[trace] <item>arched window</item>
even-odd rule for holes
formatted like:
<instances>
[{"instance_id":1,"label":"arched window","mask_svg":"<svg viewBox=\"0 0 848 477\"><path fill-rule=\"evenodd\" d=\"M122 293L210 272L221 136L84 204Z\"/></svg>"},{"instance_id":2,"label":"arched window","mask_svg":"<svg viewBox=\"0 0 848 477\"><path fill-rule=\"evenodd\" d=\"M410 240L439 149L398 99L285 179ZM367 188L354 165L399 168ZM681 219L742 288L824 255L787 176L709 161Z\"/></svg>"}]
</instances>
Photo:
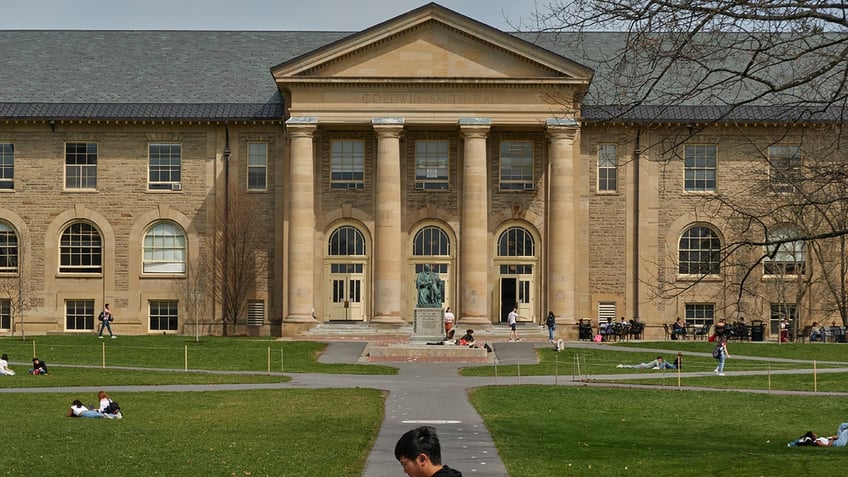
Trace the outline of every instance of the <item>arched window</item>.
<instances>
[{"instance_id":1,"label":"arched window","mask_svg":"<svg viewBox=\"0 0 848 477\"><path fill-rule=\"evenodd\" d=\"M329 249L328 254L331 256L345 256L356 255L361 256L365 255L365 242L363 234L358 230L351 226L343 226L336 229L331 235L329 241Z\"/></svg>"},{"instance_id":2,"label":"arched window","mask_svg":"<svg viewBox=\"0 0 848 477\"><path fill-rule=\"evenodd\" d=\"M9 224L4 221L0 221L0 273L15 273L18 269L18 238L15 230Z\"/></svg>"},{"instance_id":3,"label":"arched window","mask_svg":"<svg viewBox=\"0 0 848 477\"><path fill-rule=\"evenodd\" d=\"M686 275L714 275L720 273L721 255L721 242L716 232L711 228L704 226L694 226L687 229L680 238L678 250L679 254L679 274Z\"/></svg>"},{"instance_id":4,"label":"arched window","mask_svg":"<svg viewBox=\"0 0 848 477\"><path fill-rule=\"evenodd\" d=\"M768 231L768 240L769 244L765 246L764 275L803 275L805 271L806 254L805 249L805 242L801 240L791 240L800 236L797 230L790 226L778 226Z\"/></svg>"},{"instance_id":5,"label":"arched window","mask_svg":"<svg viewBox=\"0 0 848 477\"><path fill-rule=\"evenodd\" d=\"M535 256L535 246L533 237L527 230L521 227L510 227L501 234L498 241L498 256L503 257L530 257Z\"/></svg>"},{"instance_id":6,"label":"arched window","mask_svg":"<svg viewBox=\"0 0 848 477\"><path fill-rule=\"evenodd\" d=\"M161 221L152 226L144 236L143 245L143 273L186 273L186 237L181 227L170 221Z\"/></svg>"},{"instance_id":7,"label":"arched window","mask_svg":"<svg viewBox=\"0 0 848 477\"><path fill-rule=\"evenodd\" d=\"M60 273L102 273L102 241L99 231L92 225L86 222L75 222L66 227L62 233L60 245Z\"/></svg>"},{"instance_id":8,"label":"arched window","mask_svg":"<svg viewBox=\"0 0 848 477\"><path fill-rule=\"evenodd\" d=\"M433 226L429 226L421 229L415 236L413 247L413 255L418 256L450 256L450 240L445 232L441 228Z\"/></svg>"}]
</instances>

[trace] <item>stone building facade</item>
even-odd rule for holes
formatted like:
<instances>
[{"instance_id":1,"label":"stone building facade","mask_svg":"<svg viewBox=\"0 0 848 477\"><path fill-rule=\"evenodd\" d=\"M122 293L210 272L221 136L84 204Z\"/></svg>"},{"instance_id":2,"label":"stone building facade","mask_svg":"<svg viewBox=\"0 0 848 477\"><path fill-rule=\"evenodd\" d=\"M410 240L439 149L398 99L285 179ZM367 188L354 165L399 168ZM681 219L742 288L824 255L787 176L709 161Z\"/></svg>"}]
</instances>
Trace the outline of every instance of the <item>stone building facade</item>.
<instances>
[{"instance_id":1,"label":"stone building facade","mask_svg":"<svg viewBox=\"0 0 848 477\"><path fill-rule=\"evenodd\" d=\"M744 190L743 176L754 157L741 146L754 137L772 145L768 125L707 126L674 149L701 162L656 160L669 153L639 145L664 143L662 126L643 131L638 121L595 121L581 100L604 73L569 59L569 43L534 44L531 36L505 33L431 3L366 30L352 34L288 32L0 32L3 48L21 44L19 68L3 72L0 110L0 277L7 285L0 297L0 331L8 333L92 332L103 303L111 303L121 334L223 332L223 306L218 296L225 238L241 221L223 213L232 208L255 231L249 268L258 275L234 332L273 336L298 334L320 323L357 322L388 327L409 325L416 304L415 275L429 264L445 282L445 305L455 309L460 325L483 327L500 323L515 304L522 322L540 324L549 309L565 324L622 316L647 323L649 337L661 336L661 325L681 316L694 325L739 315L768 320L778 299L767 290L740 308L725 286L728 275L714 272L671 299L658 299L658 282L692 282L697 274L681 273L679 249L684 240L705 258L733 231L701 201L715 186ZM793 314L816 308L793 300ZM70 45L86 45L77 57Z\"/></svg>"}]
</instances>

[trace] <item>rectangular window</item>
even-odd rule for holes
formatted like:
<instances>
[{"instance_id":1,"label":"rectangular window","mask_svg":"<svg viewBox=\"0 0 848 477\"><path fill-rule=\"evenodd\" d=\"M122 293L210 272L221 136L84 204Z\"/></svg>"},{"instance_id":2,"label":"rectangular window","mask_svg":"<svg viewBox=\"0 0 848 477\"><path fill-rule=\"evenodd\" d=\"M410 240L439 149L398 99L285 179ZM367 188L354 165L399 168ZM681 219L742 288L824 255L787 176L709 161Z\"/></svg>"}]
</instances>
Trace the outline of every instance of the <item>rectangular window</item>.
<instances>
[{"instance_id":1,"label":"rectangular window","mask_svg":"<svg viewBox=\"0 0 848 477\"><path fill-rule=\"evenodd\" d=\"M65 185L66 189L96 189L97 161L97 143L66 143L65 148Z\"/></svg>"},{"instance_id":2,"label":"rectangular window","mask_svg":"<svg viewBox=\"0 0 848 477\"><path fill-rule=\"evenodd\" d=\"M0 190L10 190L14 189L14 144L10 143L0 143Z\"/></svg>"},{"instance_id":3,"label":"rectangular window","mask_svg":"<svg viewBox=\"0 0 848 477\"><path fill-rule=\"evenodd\" d=\"M260 326L264 325L265 305L264 301L256 300L252 300L248 302L247 311L247 326Z\"/></svg>"},{"instance_id":4,"label":"rectangular window","mask_svg":"<svg viewBox=\"0 0 848 477\"><path fill-rule=\"evenodd\" d=\"M11 299L0 299L0 329L6 330L11 329Z\"/></svg>"},{"instance_id":5,"label":"rectangular window","mask_svg":"<svg viewBox=\"0 0 848 477\"><path fill-rule=\"evenodd\" d=\"M690 192L714 192L716 189L716 146L712 145L685 145L684 162L685 169L684 186L685 191Z\"/></svg>"},{"instance_id":6,"label":"rectangular window","mask_svg":"<svg viewBox=\"0 0 848 477\"><path fill-rule=\"evenodd\" d=\"M149 144L149 167L148 190L168 190L177 191L181 190L181 144Z\"/></svg>"},{"instance_id":7,"label":"rectangular window","mask_svg":"<svg viewBox=\"0 0 848 477\"><path fill-rule=\"evenodd\" d=\"M170 300L151 300L149 303L149 327L150 331L178 331L178 302Z\"/></svg>"},{"instance_id":8,"label":"rectangular window","mask_svg":"<svg viewBox=\"0 0 848 477\"><path fill-rule=\"evenodd\" d=\"M534 190L533 171L533 143L529 141L503 141L500 145L500 190Z\"/></svg>"},{"instance_id":9,"label":"rectangular window","mask_svg":"<svg viewBox=\"0 0 848 477\"><path fill-rule=\"evenodd\" d=\"M94 331L94 300L66 300L65 307L66 330L87 331Z\"/></svg>"},{"instance_id":10,"label":"rectangular window","mask_svg":"<svg viewBox=\"0 0 848 477\"><path fill-rule=\"evenodd\" d=\"M699 325L697 326L712 324L714 323L714 317L715 305L711 303L687 303L685 306L685 323L688 325Z\"/></svg>"},{"instance_id":11,"label":"rectangular window","mask_svg":"<svg viewBox=\"0 0 848 477\"><path fill-rule=\"evenodd\" d=\"M598 167L597 192L613 192L617 191L617 145L613 144L600 144L598 147Z\"/></svg>"},{"instance_id":12,"label":"rectangular window","mask_svg":"<svg viewBox=\"0 0 848 477\"><path fill-rule=\"evenodd\" d=\"M415 189L420 190L447 190L449 186L449 145L448 141L438 140L419 140L415 142L415 161L416 165L415 174Z\"/></svg>"},{"instance_id":13,"label":"rectangular window","mask_svg":"<svg viewBox=\"0 0 848 477\"><path fill-rule=\"evenodd\" d=\"M769 146L770 184L774 192L783 193L790 193L794 191L801 178L801 155L799 146Z\"/></svg>"},{"instance_id":14,"label":"rectangular window","mask_svg":"<svg viewBox=\"0 0 848 477\"><path fill-rule=\"evenodd\" d=\"M791 303L770 303L770 320L769 324L771 333L779 336L780 324L784 318L789 318L791 323L795 323L795 321L798 317L798 308L797 304Z\"/></svg>"},{"instance_id":15,"label":"rectangular window","mask_svg":"<svg viewBox=\"0 0 848 477\"><path fill-rule=\"evenodd\" d=\"M331 168L330 189L364 189L364 141L360 140L331 140Z\"/></svg>"},{"instance_id":16,"label":"rectangular window","mask_svg":"<svg viewBox=\"0 0 848 477\"><path fill-rule=\"evenodd\" d=\"M247 176L248 182L247 186L248 190L257 191L263 191L267 190L267 143L254 143L252 142L247 144L248 150L248 157Z\"/></svg>"}]
</instances>

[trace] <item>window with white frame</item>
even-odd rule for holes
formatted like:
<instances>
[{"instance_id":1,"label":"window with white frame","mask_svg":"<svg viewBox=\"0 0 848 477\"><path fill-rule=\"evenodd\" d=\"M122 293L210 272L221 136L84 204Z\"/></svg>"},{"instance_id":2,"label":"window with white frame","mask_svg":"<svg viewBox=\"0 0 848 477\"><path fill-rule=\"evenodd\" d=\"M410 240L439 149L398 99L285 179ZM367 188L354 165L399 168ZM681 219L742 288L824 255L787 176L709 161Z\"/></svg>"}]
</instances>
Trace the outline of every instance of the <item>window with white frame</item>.
<instances>
[{"instance_id":1,"label":"window with white frame","mask_svg":"<svg viewBox=\"0 0 848 477\"><path fill-rule=\"evenodd\" d=\"M618 164L617 157L617 144L600 144L598 148L597 192L615 192L617 189L617 168Z\"/></svg>"},{"instance_id":2,"label":"window with white frame","mask_svg":"<svg viewBox=\"0 0 848 477\"><path fill-rule=\"evenodd\" d=\"M777 335L780 329L780 324L785 318L789 318L791 325L795 323L798 317L798 306L794 303L770 303L770 317L769 324L771 333Z\"/></svg>"},{"instance_id":3,"label":"window with white frame","mask_svg":"<svg viewBox=\"0 0 848 477\"><path fill-rule=\"evenodd\" d=\"M715 305L712 303L685 303L685 323L688 325L709 325L714 323L715 315Z\"/></svg>"},{"instance_id":4,"label":"window with white frame","mask_svg":"<svg viewBox=\"0 0 848 477\"><path fill-rule=\"evenodd\" d=\"M69 142L65 144L65 189L96 189L97 183L97 166L98 148L96 143L74 142Z\"/></svg>"},{"instance_id":5,"label":"window with white frame","mask_svg":"<svg viewBox=\"0 0 848 477\"><path fill-rule=\"evenodd\" d=\"M102 273L102 241L99 231L92 225L86 222L74 222L66 227L62 233L60 240L60 273L74 273L97 274Z\"/></svg>"},{"instance_id":6,"label":"window with white frame","mask_svg":"<svg viewBox=\"0 0 848 477\"><path fill-rule=\"evenodd\" d=\"M174 300L149 300L149 331L177 331L179 322L178 301Z\"/></svg>"},{"instance_id":7,"label":"window with white frame","mask_svg":"<svg viewBox=\"0 0 848 477\"><path fill-rule=\"evenodd\" d=\"M445 140L417 140L415 143L415 189L422 190L447 190L449 186L449 142Z\"/></svg>"},{"instance_id":8,"label":"window with white frame","mask_svg":"<svg viewBox=\"0 0 848 477\"><path fill-rule=\"evenodd\" d=\"M780 276L798 276L804 274L806 261L805 242L801 240L793 240L799 236L798 230L790 226L778 226L768 231L767 239L769 243L765 248L765 255L763 262L765 275Z\"/></svg>"},{"instance_id":9,"label":"window with white frame","mask_svg":"<svg viewBox=\"0 0 848 477\"><path fill-rule=\"evenodd\" d=\"M711 228L701 225L689 227L681 236L678 249L679 254L678 267L678 273L682 275L715 275L720 273L721 257L721 242L717 233Z\"/></svg>"},{"instance_id":10,"label":"window with white frame","mask_svg":"<svg viewBox=\"0 0 848 477\"><path fill-rule=\"evenodd\" d=\"M149 167L148 190L165 190L178 191L182 189L181 178L181 144L175 143L152 143L148 145L149 149Z\"/></svg>"},{"instance_id":11,"label":"window with white frame","mask_svg":"<svg viewBox=\"0 0 848 477\"><path fill-rule=\"evenodd\" d=\"M186 238L182 228L174 222L168 221L161 221L154 224L145 234L143 242L143 273L162 273L181 274L186 272Z\"/></svg>"},{"instance_id":12,"label":"window with white frame","mask_svg":"<svg viewBox=\"0 0 848 477\"><path fill-rule=\"evenodd\" d=\"M247 177L247 186L248 190L257 191L263 191L267 190L267 143L255 142L251 142L247 144L248 154Z\"/></svg>"},{"instance_id":13,"label":"window with white frame","mask_svg":"<svg viewBox=\"0 0 848 477\"><path fill-rule=\"evenodd\" d=\"M94 299L83 299L81 300L65 300L65 318L66 330L83 331L94 330Z\"/></svg>"},{"instance_id":14,"label":"window with white frame","mask_svg":"<svg viewBox=\"0 0 848 477\"><path fill-rule=\"evenodd\" d=\"M11 329L11 300L7 298L0 298L0 329L8 330Z\"/></svg>"},{"instance_id":15,"label":"window with white frame","mask_svg":"<svg viewBox=\"0 0 848 477\"><path fill-rule=\"evenodd\" d=\"M0 190L10 190L14 189L14 144L10 143L0 143Z\"/></svg>"},{"instance_id":16,"label":"window with white frame","mask_svg":"<svg viewBox=\"0 0 848 477\"><path fill-rule=\"evenodd\" d=\"M4 221L0 220L0 274L5 273L16 273L18 270L18 256L19 252L18 237L15 230L11 225Z\"/></svg>"},{"instance_id":17,"label":"window with white frame","mask_svg":"<svg viewBox=\"0 0 848 477\"><path fill-rule=\"evenodd\" d=\"M533 171L533 143L530 141L502 141L500 144L500 190L534 190Z\"/></svg>"},{"instance_id":18,"label":"window with white frame","mask_svg":"<svg viewBox=\"0 0 848 477\"><path fill-rule=\"evenodd\" d=\"M770 185L773 191L780 193L787 193L794 192L801 178L801 157L800 146L769 146Z\"/></svg>"},{"instance_id":19,"label":"window with white frame","mask_svg":"<svg viewBox=\"0 0 848 477\"><path fill-rule=\"evenodd\" d=\"M365 148L364 141L360 140L331 140L331 166L330 189L364 189L364 152Z\"/></svg>"},{"instance_id":20,"label":"window with white frame","mask_svg":"<svg viewBox=\"0 0 848 477\"><path fill-rule=\"evenodd\" d=\"M616 302L598 302L597 314L598 324L606 323L609 321L615 323L617 314L616 309Z\"/></svg>"},{"instance_id":21,"label":"window with white frame","mask_svg":"<svg viewBox=\"0 0 848 477\"><path fill-rule=\"evenodd\" d=\"M716 189L716 145L686 145L684 151L684 190L688 192L714 192Z\"/></svg>"}]
</instances>

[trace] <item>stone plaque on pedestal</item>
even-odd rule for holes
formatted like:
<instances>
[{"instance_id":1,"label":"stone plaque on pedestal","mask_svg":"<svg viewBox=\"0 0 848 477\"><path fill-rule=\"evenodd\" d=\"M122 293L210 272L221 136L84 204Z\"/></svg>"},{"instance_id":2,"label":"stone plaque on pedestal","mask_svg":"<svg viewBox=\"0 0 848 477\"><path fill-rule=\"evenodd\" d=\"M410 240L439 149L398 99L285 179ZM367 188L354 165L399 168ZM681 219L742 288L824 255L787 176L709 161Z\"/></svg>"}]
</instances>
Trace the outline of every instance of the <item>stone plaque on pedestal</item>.
<instances>
[{"instance_id":1,"label":"stone plaque on pedestal","mask_svg":"<svg viewBox=\"0 0 848 477\"><path fill-rule=\"evenodd\" d=\"M442 341L444 337L443 312L440 308L416 308L414 311L414 324L412 340L419 341Z\"/></svg>"}]
</instances>

